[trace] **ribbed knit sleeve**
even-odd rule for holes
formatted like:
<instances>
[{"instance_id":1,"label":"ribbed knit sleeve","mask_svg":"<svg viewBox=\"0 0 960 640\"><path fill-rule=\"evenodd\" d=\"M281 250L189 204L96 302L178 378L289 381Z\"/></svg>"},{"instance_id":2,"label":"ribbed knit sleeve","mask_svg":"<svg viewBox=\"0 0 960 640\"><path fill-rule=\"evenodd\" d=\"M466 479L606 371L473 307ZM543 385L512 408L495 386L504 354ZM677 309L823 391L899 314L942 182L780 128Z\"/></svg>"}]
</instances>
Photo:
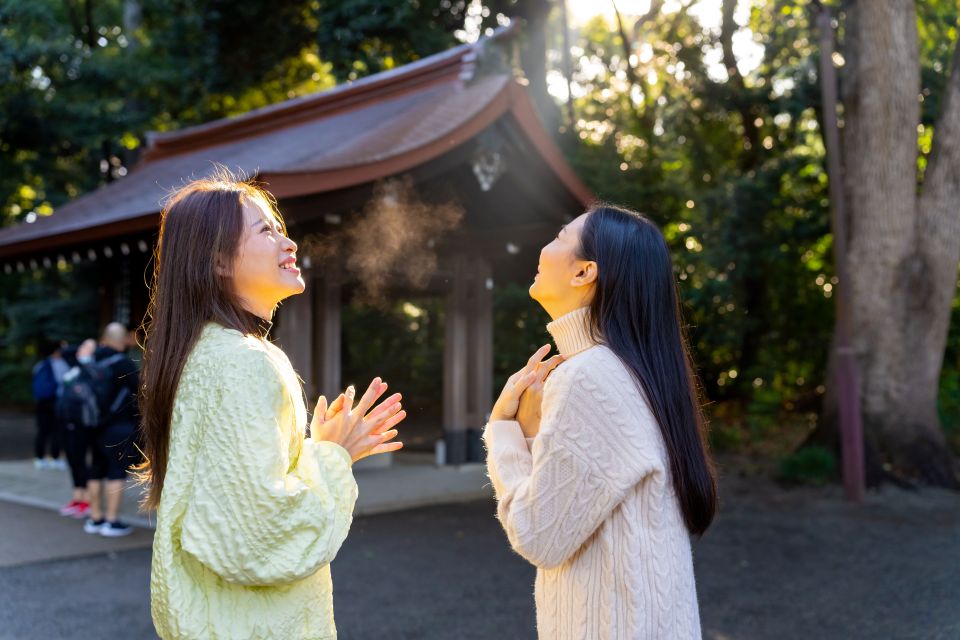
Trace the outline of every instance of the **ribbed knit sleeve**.
<instances>
[{"instance_id":1,"label":"ribbed knit sleeve","mask_svg":"<svg viewBox=\"0 0 960 640\"><path fill-rule=\"evenodd\" d=\"M301 448L291 445L291 438L298 437L294 420L293 401L275 364L264 351L252 348L228 354L231 360L221 363L205 389L194 386L186 402L204 402L205 423L197 435L196 472L182 523L181 539L182 549L226 581L246 585L276 585L304 578L332 561L349 531L357 492L348 453L336 444L305 439Z\"/></svg>"},{"instance_id":2,"label":"ribbed knit sleeve","mask_svg":"<svg viewBox=\"0 0 960 640\"><path fill-rule=\"evenodd\" d=\"M621 366L605 348L598 347L557 368L547 381L544 392L541 429L529 451L518 423L511 421L489 423L483 435L488 449L488 471L498 499L498 516L515 551L540 568L553 568L567 561L610 515L627 493L659 465L656 425L651 416L623 411L622 400L627 394L637 397L628 377L618 370Z\"/></svg>"}]
</instances>

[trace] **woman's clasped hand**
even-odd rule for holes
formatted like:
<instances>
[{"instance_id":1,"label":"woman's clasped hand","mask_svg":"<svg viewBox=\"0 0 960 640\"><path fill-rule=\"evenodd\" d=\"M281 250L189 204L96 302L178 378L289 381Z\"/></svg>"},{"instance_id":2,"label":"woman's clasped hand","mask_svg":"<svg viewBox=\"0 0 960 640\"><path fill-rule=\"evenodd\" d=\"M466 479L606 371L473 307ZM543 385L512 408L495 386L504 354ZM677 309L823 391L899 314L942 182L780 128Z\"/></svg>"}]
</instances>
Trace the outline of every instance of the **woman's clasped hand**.
<instances>
[{"instance_id":1,"label":"woman's clasped hand","mask_svg":"<svg viewBox=\"0 0 960 640\"><path fill-rule=\"evenodd\" d=\"M330 405L322 394L318 400L311 423L311 437L315 440L326 440L342 446L354 462L368 456L395 451L403 447L402 442L391 442L399 433L394 427L406 417L406 413L402 408L402 395L398 393L391 395L374 408L374 403L386 392L388 385L379 378L375 378L355 407L355 389L352 385Z\"/></svg>"},{"instance_id":2,"label":"woman's clasped hand","mask_svg":"<svg viewBox=\"0 0 960 640\"><path fill-rule=\"evenodd\" d=\"M563 356L558 354L545 361L543 359L551 350L550 345L544 345L530 357L524 367L509 377L491 412L490 420L516 420L520 425L525 437L531 438L536 436L539 431L543 386L551 371L563 361Z\"/></svg>"}]
</instances>

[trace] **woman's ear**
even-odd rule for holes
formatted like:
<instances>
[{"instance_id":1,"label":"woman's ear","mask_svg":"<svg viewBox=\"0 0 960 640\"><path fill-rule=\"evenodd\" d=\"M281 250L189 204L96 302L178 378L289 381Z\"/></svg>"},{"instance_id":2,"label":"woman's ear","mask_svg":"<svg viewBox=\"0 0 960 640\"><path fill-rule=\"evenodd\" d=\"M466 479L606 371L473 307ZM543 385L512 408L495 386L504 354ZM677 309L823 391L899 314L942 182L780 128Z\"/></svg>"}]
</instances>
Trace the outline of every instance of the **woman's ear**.
<instances>
[{"instance_id":1,"label":"woman's ear","mask_svg":"<svg viewBox=\"0 0 960 640\"><path fill-rule=\"evenodd\" d=\"M582 263L580 268L574 277L571 281L571 286L578 287L588 285L596 281L598 274L596 261L586 261Z\"/></svg>"}]
</instances>

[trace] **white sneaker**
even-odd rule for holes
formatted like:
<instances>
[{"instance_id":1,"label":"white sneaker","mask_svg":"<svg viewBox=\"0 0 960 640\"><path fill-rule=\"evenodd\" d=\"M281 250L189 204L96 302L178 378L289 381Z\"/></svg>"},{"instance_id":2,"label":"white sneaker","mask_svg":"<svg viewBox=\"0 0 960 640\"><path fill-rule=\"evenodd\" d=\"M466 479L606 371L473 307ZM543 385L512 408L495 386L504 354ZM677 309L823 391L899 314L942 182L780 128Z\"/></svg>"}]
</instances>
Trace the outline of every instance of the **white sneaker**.
<instances>
[{"instance_id":1,"label":"white sneaker","mask_svg":"<svg viewBox=\"0 0 960 640\"><path fill-rule=\"evenodd\" d=\"M60 458L50 460L49 467L58 470L66 470L67 466L66 461Z\"/></svg>"},{"instance_id":2,"label":"white sneaker","mask_svg":"<svg viewBox=\"0 0 960 640\"><path fill-rule=\"evenodd\" d=\"M99 531L100 535L106 537L120 537L132 534L134 528L118 520L114 522L107 522L102 525Z\"/></svg>"},{"instance_id":3,"label":"white sneaker","mask_svg":"<svg viewBox=\"0 0 960 640\"><path fill-rule=\"evenodd\" d=\"M98 521L94 521L92 518L88 518L85 522L84 527L84 532L91 534L100 534L102 531L108 524L104 518Z\"/></svg>"},{"instance_id":4,"label":"white sneaker","mask_svg":"<svg viewBox=\"0 0 960 640\"><path fill-rule=\"evenodd\" d=\"M34 468L39 470L41 469L45 469L47 465L45 460L40 458L35 458L34 461Z\"/></svg>"}]
</instances>

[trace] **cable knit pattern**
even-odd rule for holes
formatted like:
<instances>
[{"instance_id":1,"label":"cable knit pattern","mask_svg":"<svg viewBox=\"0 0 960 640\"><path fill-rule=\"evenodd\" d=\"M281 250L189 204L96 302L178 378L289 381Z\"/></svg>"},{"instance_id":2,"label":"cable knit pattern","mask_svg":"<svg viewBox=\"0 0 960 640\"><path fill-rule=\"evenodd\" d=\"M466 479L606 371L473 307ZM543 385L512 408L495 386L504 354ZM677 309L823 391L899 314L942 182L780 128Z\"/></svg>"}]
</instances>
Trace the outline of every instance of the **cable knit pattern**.
<instances>
[{"instance_id":1,"label":"cable knit pattern","mask_svg":"<svg viewBox=\"0 0 960 640\"><path fill-rule=\"evenodd\" d=\"M681 640L701 637L690 540L669 475L667 454L658 425L628 369L610 349L591 340L587 328L588 310L584 307L547 325L566 360L553 371L544 387L542 427L529 448L517 421L498 421L486 425L487 467L498 501L498 517L514 550L537 567L535 594L539 638L554 640L605 640L648 639Z\"/></svg>"},{"instance_id":2,"label":"cable knit pattern","mask_svg":"<svg viewBox=\"0 0 960 640\"><path fill-rule=\"evenodd\" d=\"M336 639L329 565L348 533L357 494L349 454L337 444L305 438L306 411L298 378L284 353L269 342L208 322L185 365L174 401L169 457L154 539L151 581L152 616L158 633L163 639Z\"/></svg>"}]
</instances>

